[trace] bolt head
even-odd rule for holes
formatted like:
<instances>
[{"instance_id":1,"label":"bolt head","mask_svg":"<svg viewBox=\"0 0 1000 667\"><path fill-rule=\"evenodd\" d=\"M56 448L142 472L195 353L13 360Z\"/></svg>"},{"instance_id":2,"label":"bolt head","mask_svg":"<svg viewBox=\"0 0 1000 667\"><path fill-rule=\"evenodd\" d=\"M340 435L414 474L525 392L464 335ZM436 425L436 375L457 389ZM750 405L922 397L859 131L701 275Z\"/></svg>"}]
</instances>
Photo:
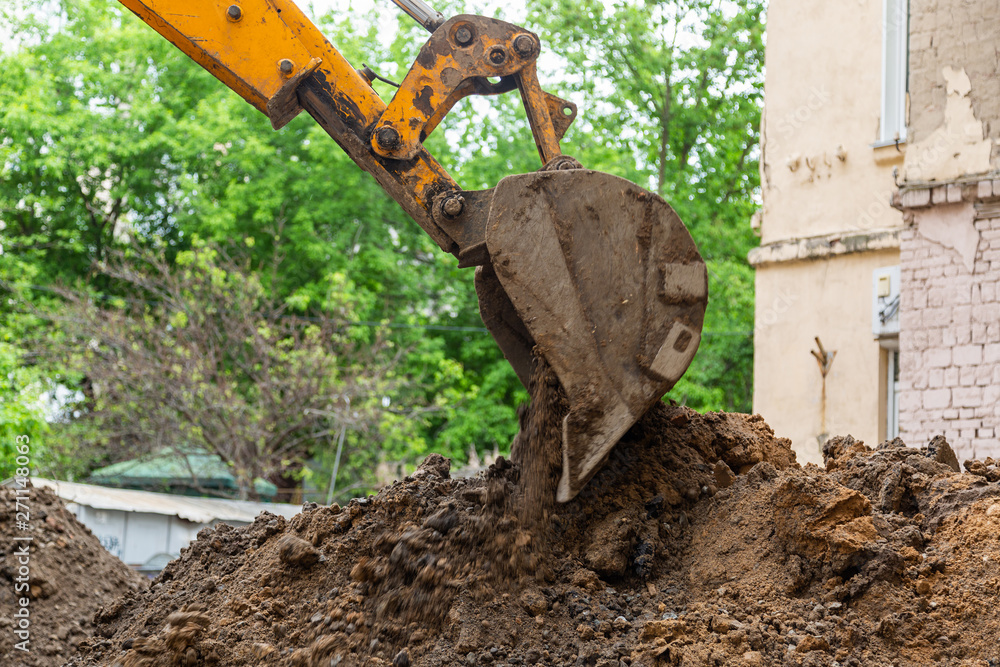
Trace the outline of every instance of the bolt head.
<instances>
[{"instance_id":1,"label":"bolt head","mask_svg":"<svg viewBox=\"0 0 1000 667\"><path fill-rule=\"evenodd\" d=\"M523 58L531 57L536 51L537 45L535 40L532 36L525 34L521 34L513 41L513 47L516 53Z\"/></svg>"},{"instance_id":2,"label":"bolt head","mask_svg":"<svg viewBox=\"0 0 1000 667\"><path fill-rule=\"evenodd\" d=\"M488 57L490 62L494 65L500 66L506 61L507 55L504 49L497 47L490 52Z\"/></svg>"},{"instance_id":3,"label":"bolt head","mask_svg":"<svg viewBox=\"0 0 1000 667\"><path fill-rule=\"evenodd\" d=\"M455 217L461 214L464 209L464 197L459 195L448 197L443 203L443 212L450 217Z\"/></svg>"},{"instance_id":4,"label":"bolt head","mask_svg":"<svg viewBox=\"0 0 1000 667\"><path fill-rule=\"evenodd\" d=\"M457 44L461 46L467 46L473 42L473 35L471 29L466 26L460 26L455 32L454 37Z\"/></svg>"},{"instance_id":5,"label":"bolt head","mask_svg":"<svg viewBox=\"0 0 1000 667\"><path fill-rule=\"evenodd\" d=\"M291 74L294 69L294 64L291 60L287 59L282 59L279 63L279 68L282 74Z\"/></svg>"},{"instance_id":6,"label":"bolt head","mask_svg":"<svg viewBox=\"0 0 1000 667\"><path fill-rule=\"evenodd\" d=\"M392 149L398 146L400 140L400 136L398 132L394 127L384 126L378 129L376 133L376 140L379 146L384 149Z\"/></svg>"},{"instance_id":7,"label":"bolt head","mask_svg":"<svg viewBox=\"0 0 1000 667\"><path fill-rule=\"evenodd\" d=\"M227 14L228 18L232 21L239 21L242 17L242 10L240 6L236 5L230 5L227 10Z\"/></svg>"}]
</instances>

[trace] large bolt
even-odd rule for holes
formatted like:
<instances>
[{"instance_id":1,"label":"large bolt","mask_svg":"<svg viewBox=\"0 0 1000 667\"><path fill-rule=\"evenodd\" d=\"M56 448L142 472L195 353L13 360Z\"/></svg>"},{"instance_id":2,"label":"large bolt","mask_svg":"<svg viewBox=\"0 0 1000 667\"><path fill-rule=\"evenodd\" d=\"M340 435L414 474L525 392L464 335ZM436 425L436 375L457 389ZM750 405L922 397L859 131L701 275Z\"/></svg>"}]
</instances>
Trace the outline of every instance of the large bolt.
<instances>
[{"instance_id":1,"label":"large bolt","mask_svg":"<svg viewBox=\"0 0 1000 667\"><path fill-rule=\"evenodd\" d=\"M496 47L490 52L488 57L490 62L494 65L500 66L506 61L507 55L504 49L500 47Z\"/></svg>"},{"instance_id":2,"label":"large bolt","mask_svg":"<svg viewBox=\"0 0 1000 667\"><path fill-rule=\"evenodd\" d=\"M395 128L388 126L381 126L376 133L376 140L379 146L387 151L397 147L400 141L400 136L398 132Z\"/></svg>"},{"instance_id":3,"label":"large bolt","mask_svg":"<svg viewBox=\"0 0 1000 667\"><path fill-rule=\"evenodd\" d=\"M242 9L237 5L230 5L227 10L227 16L229 20L235 22L241 20L242 16Z\"/></svg>"},{"instance_id":4,"label":"large bolt","mask_svg":"<svg viewBox=\"0 0 1000 667\"><path fill-rule=\"evenodd\" d=\"M513 45L514 50L520 57L525 58L532 56L535 52L537 47L535 39L531 36L527 34L522 34L515 38Z\"/></svg>"},{"instance_id":5,"label":"large bolt","mask_svg":"<svg viewBox=\"0 0 1000 667\"><path fill-rule=\"evenodd\" d=\"M460 195L453 195L445 199L442 206L443 212L448 216L454 218L461 214L464 209L464 198Z\"/></svg>"},{"instance_id":6,"label":"large bolt","mask_svg":"<svg viewBox=\"0 0 1000 667\"><path fill-rule=\"evenodd\" d=\"M454 35L456 43L460 46L467 46L472 43L473 37L471 29L467 26L464 25L457 28Z\"/></svg>"},{"instance_id":7,"label":"large bolt","mask_svg":"<svg viewBox=\"0 0 1000 667\"><path fill-rule=\"evenodd\" d=\"M294 69L294 64L291 60L287 59L282 59L279 63L279 69L282 74L288 75L292 73Z\"/></svg>"}]
</instances>

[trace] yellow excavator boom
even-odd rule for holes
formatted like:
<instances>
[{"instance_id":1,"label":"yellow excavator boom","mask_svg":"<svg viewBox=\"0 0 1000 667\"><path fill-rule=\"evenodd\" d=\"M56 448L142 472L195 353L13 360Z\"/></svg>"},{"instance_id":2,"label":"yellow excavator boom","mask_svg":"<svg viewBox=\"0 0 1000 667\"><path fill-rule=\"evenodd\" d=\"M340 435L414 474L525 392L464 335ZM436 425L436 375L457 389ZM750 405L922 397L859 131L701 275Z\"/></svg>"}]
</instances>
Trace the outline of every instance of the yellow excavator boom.
<instances>
[{"instance_id":1,"label":"yellow excavator boom","mask_svg":"<svg viewBox=\"0 0 1000 667\"><path fill-rule=\"evenodd\" d=\"M128 9L268 117L277 130L304 110L445 250L458 258L460 267L476 267L476 288L483 320L526 387L533 350L547 358L566 393L570 409L563 425L563 469L556 498L563 501L573 498L600 467L617 440L683 375L698 347L707 299L706 268L685 227L664 200L623 179L588 170L560 150L560 140L577 115L576 105L542 90L535 70L542 43L537 34L498 19L464 14L446 19L419 0L392 0L432 33L387 105L372 88L373 71L354 68L291 0L283 0L120 0ZM493 95L519 91L542 165L537 173L507 176L489 190L464 191L422 145L457 101L470 95Z\"/></svg>"}]
</instances>

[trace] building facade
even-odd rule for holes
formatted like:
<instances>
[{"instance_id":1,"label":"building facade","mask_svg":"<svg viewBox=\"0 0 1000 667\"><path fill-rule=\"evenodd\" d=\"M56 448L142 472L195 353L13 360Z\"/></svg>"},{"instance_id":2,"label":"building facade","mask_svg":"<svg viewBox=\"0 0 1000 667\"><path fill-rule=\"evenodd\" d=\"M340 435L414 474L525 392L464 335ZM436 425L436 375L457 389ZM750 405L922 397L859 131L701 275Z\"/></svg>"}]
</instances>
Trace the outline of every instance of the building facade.
<instances>
[{"instance_id":1,"label":"building facade","mask_svg":"<svg viewBox=\"0 0 1000 667\"><path fill-rule=\"evenodd\" d=\"M755 380L754 406L782 436L790 437L801 462L822 462L822 444L828 435L850 434L872 445L898 434L913 447L944 433L961 459L999 455L1000 313L996 286L1000 273L1000 190L997 136L1000 131L1000 83L996 45L1000 40L1000 0L860 0L848 3L772 0L769 5L764 121L762 131L762 208L755 221L762 243L749 257L756 270Z\"/></svg>"},{"instance_id":2,"label":"building facade","mask_svg":"<svg viewBox=\"0 0 1000 667\"><path fill-rule=\"evenodd\" d=\"M756 270L754 407L780 435L791 438L800 462L822 462L822 443L828 435L849 433L872 444L891 434L889 424L893 394L891 366L896 357L897 338L890 333L876 339L872 329L872 285L875 272L898 265L904 216L890 205L895 186L893 171L902 167L905 155L905 71L899 44L906 31L894 15L894 3L877 0L843 3L794 0L773 0L769 3L761 166L762 208L755 221L762 243L749 257ZM883 15L888 11L890 18L888 35Z\"/></svg>"},{"instance_id":3,"label":"building facade","mask_svg":"<svg viewBox=\"0 0 1000 667\"><path fill-rule=\"evenodd\" d=\"M1000 281L1000 77L996 76L1000 63L1000 0L910 0L909 79L909 141L895 204L904 214L905 226L901 237L900 374L900 435L908 442L921 443L938 434L944 434L960 459L1000 456L1000 303L997 286Z\"/></svg>"}]
</instances>

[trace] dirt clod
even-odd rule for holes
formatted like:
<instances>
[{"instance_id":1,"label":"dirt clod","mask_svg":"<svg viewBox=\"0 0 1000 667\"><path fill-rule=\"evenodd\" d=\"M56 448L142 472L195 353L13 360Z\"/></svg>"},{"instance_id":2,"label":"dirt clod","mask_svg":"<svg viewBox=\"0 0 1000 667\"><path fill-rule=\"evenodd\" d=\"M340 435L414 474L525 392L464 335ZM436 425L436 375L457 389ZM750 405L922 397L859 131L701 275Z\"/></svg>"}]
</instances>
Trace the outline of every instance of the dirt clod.
<instances>
[{"instance_id":1,"label":"dirt clod","mask_svg":"<svg viewBox=\"0 0 1000 667\"><path fill-rule=\"evenodd\" d=\"M303 567L308 567L320 561L321 553L311 544L305 540L294 535L287 534L278 539L277 548L279 557L282 562L289 565Z\"/></svg>"}]
</instances>

